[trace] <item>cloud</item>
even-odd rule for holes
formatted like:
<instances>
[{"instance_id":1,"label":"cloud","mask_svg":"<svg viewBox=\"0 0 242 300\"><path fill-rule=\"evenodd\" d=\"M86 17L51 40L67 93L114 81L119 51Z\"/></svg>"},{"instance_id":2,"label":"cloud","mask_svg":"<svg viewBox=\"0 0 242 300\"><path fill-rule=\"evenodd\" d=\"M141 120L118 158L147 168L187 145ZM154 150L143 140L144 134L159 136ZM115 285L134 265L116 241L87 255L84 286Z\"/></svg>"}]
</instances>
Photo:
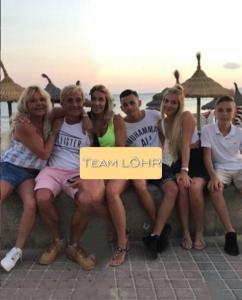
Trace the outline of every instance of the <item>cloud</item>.
<instances>
[{"instance_id":1,"label":"cloud","mask_svg":"<svg viewBox=\"0 0 242 300\"><path fill-rule=\"evenodd\" d=\"M241 68L241 65L237 63L233 62L228 62L224 64L223 67L227 69L236 69Z\"/></svg>"}]
</instances>

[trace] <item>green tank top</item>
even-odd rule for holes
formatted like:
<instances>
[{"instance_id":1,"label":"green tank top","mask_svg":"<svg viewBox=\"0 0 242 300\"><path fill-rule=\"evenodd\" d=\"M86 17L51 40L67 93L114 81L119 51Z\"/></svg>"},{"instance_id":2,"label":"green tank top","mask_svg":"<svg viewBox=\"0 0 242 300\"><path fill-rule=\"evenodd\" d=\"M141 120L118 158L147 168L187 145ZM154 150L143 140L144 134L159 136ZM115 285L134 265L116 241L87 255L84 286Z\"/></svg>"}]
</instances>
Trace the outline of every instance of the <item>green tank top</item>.
<instances>
[{"instance_id":1,"label":"green tank top","mask_svg":"<svg viewBox=\"0 0 242 300\"><path fill-rule=\"evenodd\" d=\"M110 120L108 127L105 133L102 137L98 137L98 140L100 147L114 147L115 145L115 134L113 120Z\"/></svg>"}]
</instances>

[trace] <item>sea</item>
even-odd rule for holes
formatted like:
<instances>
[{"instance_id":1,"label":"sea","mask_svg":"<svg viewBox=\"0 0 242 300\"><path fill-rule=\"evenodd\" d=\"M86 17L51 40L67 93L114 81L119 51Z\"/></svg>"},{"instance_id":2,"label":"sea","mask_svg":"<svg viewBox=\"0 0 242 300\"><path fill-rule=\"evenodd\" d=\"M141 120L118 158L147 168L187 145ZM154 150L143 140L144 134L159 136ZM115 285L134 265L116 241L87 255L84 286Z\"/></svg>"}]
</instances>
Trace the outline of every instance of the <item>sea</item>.
<instances>
[{"instance_id":1,"label":"sea","mask_svg":"<svg viewBox=\"0 0 242 300\"><path fill-rule=\"evenodd\" d=\"M1 127L1 134L8 131L9 129L9 123L8 106L6 102L2 102L0 103L1 115L0 113L1 119L1 123L0 121ZM185 101L185 110L188 110L192 112L192 113L196 113L197 109L197 102L196 98L186 98ZM146 104L151 101L156 92L152 93L145 93L139 94L139 96L142 102L141 108L144 109L146 108ZM114 109L115 113L120 113L123 117L124 115L125 114L121 111L120 106L119 95L115 94L113 95L114 105ZM202 98L201 101L201 106L207 103L213 99L211 98ZM13 115L16 111L17 105L16 103L12 103L12 107ZM87 112L91 108L86 108Z\"/></svg>"}]
</instances>

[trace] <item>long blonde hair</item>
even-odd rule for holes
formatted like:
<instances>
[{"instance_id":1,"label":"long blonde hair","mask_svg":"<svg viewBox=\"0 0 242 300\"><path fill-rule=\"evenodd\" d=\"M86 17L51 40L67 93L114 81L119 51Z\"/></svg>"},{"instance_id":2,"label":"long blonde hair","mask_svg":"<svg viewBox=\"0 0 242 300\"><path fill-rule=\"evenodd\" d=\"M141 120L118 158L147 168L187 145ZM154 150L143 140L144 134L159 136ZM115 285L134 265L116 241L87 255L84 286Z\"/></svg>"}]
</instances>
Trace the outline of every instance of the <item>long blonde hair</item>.
<instances>
[{"instance_id":1,"label":"long blonde hair","mask_svg":"<svg viewBox=\"0 0 242 300\"><path fill-rule=\"evenodd\" d=\"M177 95L178 97L179 104L178 109L175 115L174 120L172 125L171 136L169 140L169 149L173 158L174 161L177 160L180 155L181 151L181 140L182 132L181 134L182 125L181 127L182 120L182 116L184 109L184 91L182 86L178 84L173 87L168 89L164 93L161 105L161 115L163 119L166 117L164 110L164 105L166 96L170 94Z\"/></svg>"},{"instance_id":2,"label":"long blonde hair","mask_svg":"<svg viewBox=\"0 0 242 300\"><path fill-rule=\"evenodd\" d=\"M104 85L100 84L93 86L89 92L90 96L96 91L103 93L105 96L106 101L104 111L104 121L107 125L111 119L112 119L114 115L113 106L113 100L110 92Z\"/></svg>"},{"instance_id":3,"label":"long blonde hair","mask_svg":"<svg viewBox=\"0 0 242 300\"><path fill-rule=\"evenodd\" d=\"M11 124L10 135L11 135L13 131L15 126L15 122L18 117L23 114L29 116L28 103L32 98L37 91L45 100L46 102L46 107L47 107L45 116L44 117L44 125L43 129L44 139L46 139L49 133L51 127L48 118L48 112L51 110L52 106L50 96L47 92L38 86L32 85L34 86L30 86L24 90L19 99L17 103L17 111L15 115Z\"/></svg>"}]
</instances>

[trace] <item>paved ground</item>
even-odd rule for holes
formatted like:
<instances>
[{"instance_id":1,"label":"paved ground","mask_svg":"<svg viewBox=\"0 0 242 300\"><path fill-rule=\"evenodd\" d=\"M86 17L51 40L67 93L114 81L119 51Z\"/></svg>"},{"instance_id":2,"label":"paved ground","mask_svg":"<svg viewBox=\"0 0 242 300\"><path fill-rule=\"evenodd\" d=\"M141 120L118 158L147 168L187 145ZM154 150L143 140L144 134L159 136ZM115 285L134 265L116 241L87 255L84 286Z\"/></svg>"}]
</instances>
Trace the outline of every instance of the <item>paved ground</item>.
<instances>
[{"instance_id":1,"label":"paved ground","mask_svg":"<svg viewBox=\"0 0 242 300\"><path fill-rule=\"evenodd\" d=\"M98 267L90 272L85 272L76 264L69 261L63 256L50 266L44 267L37 264L36 260L41 251L26 249L23 262L18 264L14 270L8 274L0 269L0 299L42 299L92 299L96 300L123 299L127 300L142 299L198 299L213 300L242 299L242 256L232 257L224 254L222 250L222 242L221 238L216 238L216 242L212 239L207 240L207 248L203 251L186 251L180 248L177 240L172 240L169 248L154 262L146 258L141 242L135 242L131 243L127 261L121 266L117 268L107 267L107 261L112 249L99 254L100 260ZM242 251L242 237L240 237L240 248Z\"/></svg>"}]
</instances>

